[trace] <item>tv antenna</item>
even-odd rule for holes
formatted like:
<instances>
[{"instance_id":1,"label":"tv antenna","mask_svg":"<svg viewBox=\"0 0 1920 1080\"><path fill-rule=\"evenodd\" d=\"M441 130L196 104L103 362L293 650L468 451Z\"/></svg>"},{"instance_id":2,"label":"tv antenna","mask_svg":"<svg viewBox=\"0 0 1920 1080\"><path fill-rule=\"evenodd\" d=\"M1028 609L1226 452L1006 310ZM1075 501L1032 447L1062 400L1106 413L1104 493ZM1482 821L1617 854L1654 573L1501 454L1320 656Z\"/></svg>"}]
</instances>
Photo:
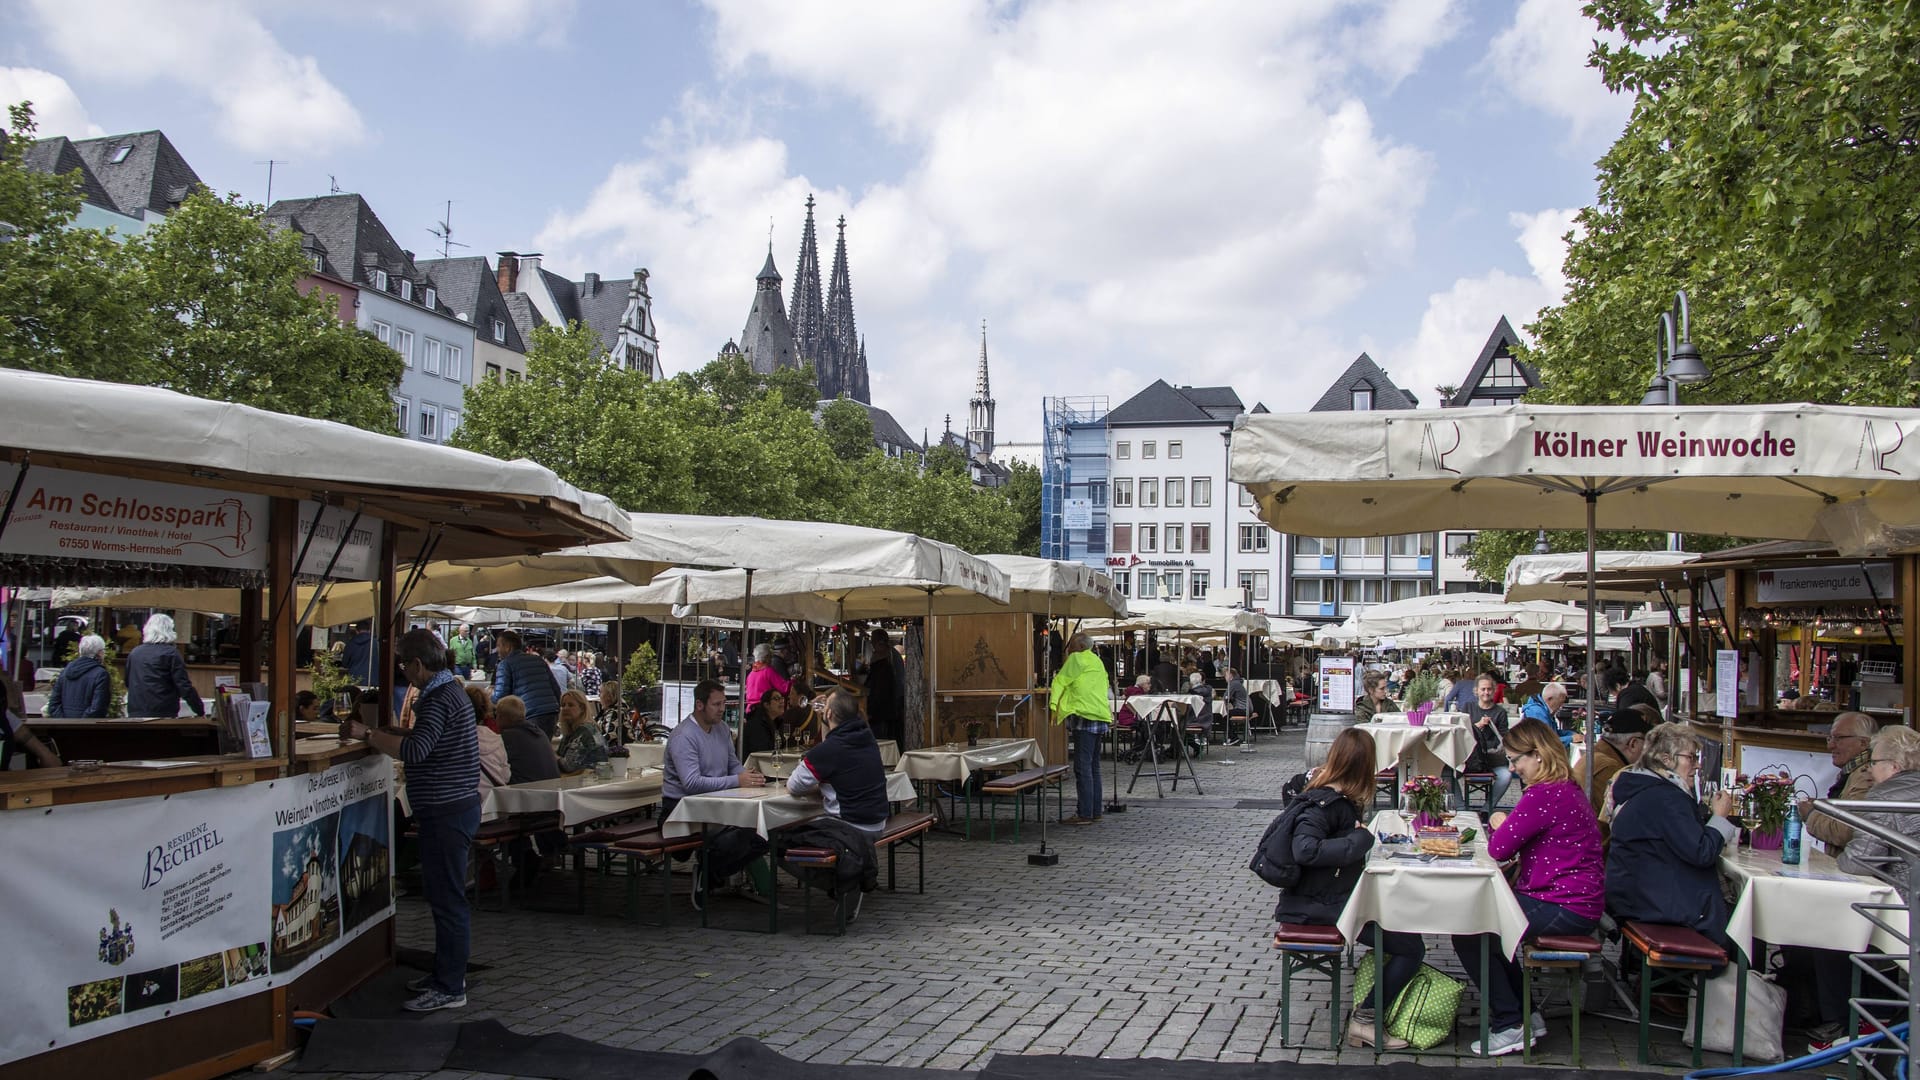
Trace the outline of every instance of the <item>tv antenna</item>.
<instances>
[{"instance_id":1,"label":"tv antenna","mask_svg":"<svg viewBox=\"0 0 1920 1080\"><path fill-rule=\"evenodd\" d=\"M255 165L264 165L267 169L266 205L271 206L273 202L272 197L272 191L274 170L277 165L290 163L285 160L268 159L254 162Z\"/></svg>"},{"instance_id":2,"label":"tv antenna","mask_svg":"<svg viewBox=\"0 0 1920 1080\"><path fill-rule=\"evenodd\" d=\"M329 174L330 188L330 194L338 194L342 193L342 189L338 184L336 174Z\"/></svg>"},{"instance_id":3,"label":"tv antenna","mask_svg":"<svg viewBox=\"0 0 1920 1080\"><path fill-rule=\"evenodd\" d=\"M445 216L434 227L430 227L427 231L441 240L442 246L442 258L450 258L450 249L455 246L465 248L471 245L451 240L453 229L450 223L452 203L450 199L446 204Z\"/></svg>"}]
</instances>

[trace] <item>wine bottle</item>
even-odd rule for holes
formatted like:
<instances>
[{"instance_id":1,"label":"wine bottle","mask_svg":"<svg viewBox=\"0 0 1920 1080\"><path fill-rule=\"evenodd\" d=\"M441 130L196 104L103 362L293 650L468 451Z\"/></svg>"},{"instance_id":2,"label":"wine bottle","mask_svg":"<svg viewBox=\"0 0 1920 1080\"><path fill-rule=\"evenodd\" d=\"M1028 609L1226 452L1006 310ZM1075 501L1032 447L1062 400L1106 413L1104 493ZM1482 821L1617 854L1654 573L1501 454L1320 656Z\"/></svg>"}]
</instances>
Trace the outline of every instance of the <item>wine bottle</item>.
<instances>
[{"instance_id":1,"label":"wine bottle","mask_svg":"<svg viewBox=\"0 0 1920 1080\"><path fill-rule=\"evenodd\" d=\"M1802 824L1798 813L1797 806L1790 804L1784 825L1781 860L1785 865L1798 865L1801 861L1802 833Z\"/></svg>"}]
</instances>

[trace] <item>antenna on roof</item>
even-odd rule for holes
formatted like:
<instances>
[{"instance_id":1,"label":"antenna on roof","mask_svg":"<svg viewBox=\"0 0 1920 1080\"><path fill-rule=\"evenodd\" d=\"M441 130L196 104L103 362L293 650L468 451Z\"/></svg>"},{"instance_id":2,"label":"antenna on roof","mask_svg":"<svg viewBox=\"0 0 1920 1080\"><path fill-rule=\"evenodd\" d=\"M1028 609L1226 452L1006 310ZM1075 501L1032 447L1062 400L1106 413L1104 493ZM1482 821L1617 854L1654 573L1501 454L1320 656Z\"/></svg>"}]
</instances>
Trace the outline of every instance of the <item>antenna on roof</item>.
<instances>
[{"instance_id":1,"label":"antenna on roof","mask_svg":"<svg viewBox=\"0 0 1920 1080\"><path fill-rule=\"evenodd\" d=\"M273 176L275 168L278 164L285 164L290 162L284 160L268 159L254 162L255 165L263 165L267 167L267 183L265 204L269 206L273 203L272 196Z\"/></svg>"},{"instance_id":2,"label":"antenna on roof","mask_svg":"<svg viewBox=\"0 0 1920 1080\"><path fill-rule=\"evenodd\" d=\"M435 227L431 227L427 230L442 241L442 258L450 258L450 248L456 246L465 248L471 246L464 243L452 241L453 228L450 223L452 201L448 200L446 204L446 213L444 218L438 222Z\"/></svg>"},{"instance_id":3,"label":"antenna on roof","mask_svg":"<svg viewBox=\"0 0 1920 1080\"><path fill-rule=\"evenodd\" d=\"M342 190L337 182L337 176L334 174L329 174L330 188L330 194L341 194Z\"/></svg>"}]
</instances>

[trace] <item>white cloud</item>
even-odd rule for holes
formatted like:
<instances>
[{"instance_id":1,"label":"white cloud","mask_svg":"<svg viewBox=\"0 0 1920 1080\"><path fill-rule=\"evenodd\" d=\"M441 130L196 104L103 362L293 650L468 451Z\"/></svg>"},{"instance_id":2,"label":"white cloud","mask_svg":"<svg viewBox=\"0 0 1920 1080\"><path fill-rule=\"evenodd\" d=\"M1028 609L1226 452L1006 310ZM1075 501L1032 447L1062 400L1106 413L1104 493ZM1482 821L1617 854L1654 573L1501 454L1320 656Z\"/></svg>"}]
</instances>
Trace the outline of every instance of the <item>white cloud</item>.
<instances>
[{"instance_id":1,"label":"white cloud","mask_svg":"<svg viewBox=\"0 0 1920 1080\"><path fill-rule=\"evenodd\" d=\"M1479 277L1457 279L1447 291L1431 295L1414 341L1375 357L1388 367L1396 383L1418 394L1424 402L1435 403L1434 386L1460 384L1500 317L1505 316L1520 334L1541 308L1562 300L1568 283L1562 268L1566 247L1565 237L1574 226L1575 209L1549 209L1530 214L1516 213L1508 217L1530 268L1529 277L1495 269Z\"/></svg>"},{"instance_id":2,"label":"white cloud","mask_svg":"<svg viewBox=\"0 0 1920 1080\"><path fill-rule=\"evenodd\" d=\"M1603 35L1574 0L1521 0L1512 23L1493 39L1481 71L1508 97L1569 123L1569 139L1616 135L1631 112L1632 97L1610 93L1587 61L1596 38L1618 43L1617 35Z\"/></svg>"},{"instance_id":3,"label":"white cloud","mask_svg":"<svg viewBox=\"0 0 1920 1080\"><path fill-rule=\"evenodd\" d=\"M290 53L242 0L181 0L158 6L138 0L27 0L47 44L78 75L132 85L175 84L196 92L218 115L224 138L245 151L262 153L311 152L360 142L366 136L361 116L343 92L327 78L313 58Z\"/></svg>"},{"instance_id":4,"label":"white cloud","mask_svg":"<svg viewBox=\"0 0 1920 1080\"><path fill-rule=\"evenodd\" d=\"M85 108L67 81L57 74L36 68L0 67L0 106L32 102L39 137L66 136L72 138L87 138L105 135L104 129L91 121Z\"/></svg>"},{"instance_id":5,"label":"white cloud","mask_svg":"<svg viewBox=\"0 0 1920 1080\"><path fill-rule=\"evenodd\" d=\"M415 30L444 27L474 42L508 45L531 42L545 47L563 43L577 8L577 0L411 0L406 5L381 2L358 4L352 9L356 17L372 17L392 26Z\"/></svg>"}]
</instances>

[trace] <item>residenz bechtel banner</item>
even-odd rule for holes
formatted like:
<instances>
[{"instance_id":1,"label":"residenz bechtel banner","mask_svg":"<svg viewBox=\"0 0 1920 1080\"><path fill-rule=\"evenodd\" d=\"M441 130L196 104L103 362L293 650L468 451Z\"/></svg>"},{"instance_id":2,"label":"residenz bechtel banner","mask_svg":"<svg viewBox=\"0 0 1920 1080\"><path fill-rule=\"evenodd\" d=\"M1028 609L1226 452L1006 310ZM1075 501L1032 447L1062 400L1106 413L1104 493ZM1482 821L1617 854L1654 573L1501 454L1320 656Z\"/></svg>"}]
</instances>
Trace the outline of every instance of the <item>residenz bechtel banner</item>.
<instances>
[{"instance_id":1,"label":"residenz bechtel banner","mask_svg":"<svg viewBox=\"0 0 1920 1080\"><path fill-rule=\"evenodd\" d=\"M284 985L393 913L391 874L393 771L391 760L376 756L323 771L235 788L0 813L0 851L6 855L9 977L0 983L0 1064Z\"/></svg>"}]
</instances>

